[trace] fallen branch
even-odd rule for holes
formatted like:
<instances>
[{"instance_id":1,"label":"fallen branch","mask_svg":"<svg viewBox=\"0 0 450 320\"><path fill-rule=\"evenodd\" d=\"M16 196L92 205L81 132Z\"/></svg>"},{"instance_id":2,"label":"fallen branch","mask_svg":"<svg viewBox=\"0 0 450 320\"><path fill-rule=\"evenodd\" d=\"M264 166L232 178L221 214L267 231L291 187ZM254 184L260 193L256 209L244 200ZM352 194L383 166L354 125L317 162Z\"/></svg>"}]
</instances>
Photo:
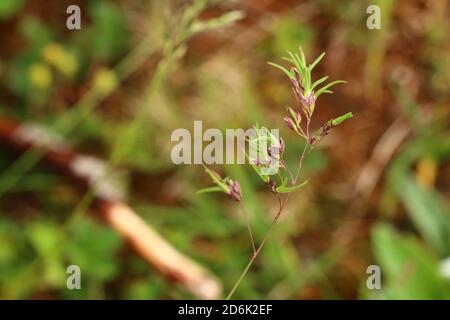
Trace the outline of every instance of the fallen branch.
<instances>
[{"instance_id":1,"label":"fallen branch","mask_svg":"<svg viewBox=\"0 0 450 320\"><path fill-rule=\"evenodd\" d=\"M83 192L94 189L94 197L93 208L101 212L105 220L129 243L140 256L152 265L167 278L178 283L200 299L216 299L220 297L222 290L221 284L209 271L178 251L138 216L124 201L124 196L109 178L112 175L105 175L106 166L102 160L92 157L78 154L70 150L61 139L53 135L43 128L35 125L20 124L10 119L0 118L0 143L19 153L23 153L32 150L38 153L42 162L56 169L59 173L73 181Z\"/></svg>"}]
</instances>

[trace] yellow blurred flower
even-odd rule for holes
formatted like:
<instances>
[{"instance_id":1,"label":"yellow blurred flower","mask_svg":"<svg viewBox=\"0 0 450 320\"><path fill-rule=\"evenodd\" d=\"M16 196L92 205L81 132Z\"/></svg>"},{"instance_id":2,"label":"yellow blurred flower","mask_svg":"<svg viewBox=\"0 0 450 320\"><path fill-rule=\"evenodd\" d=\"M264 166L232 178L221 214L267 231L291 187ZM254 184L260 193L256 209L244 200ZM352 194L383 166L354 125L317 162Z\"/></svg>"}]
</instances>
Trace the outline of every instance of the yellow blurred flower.
<instances>
[{"instance_id":1,"label":"yellow blurred flower","mask_svg":"<svg viewBox=\"0 0 450 320\"><path fill-rule=\"evenodd\" d=\"M77 71L78 67L78 63L74 55L68 51L60 45L56 43L50 43L43 48L42 53L44 60L54 67L59 71L65 75L71 76Z\"/></svg>"},{"instance_id":2,"label":"yellow blurred flower","mask_svg":"<svg viewBox=\"0 0 450 320\"><path fill-rule=\"evenodd\" d=\"M54 43L50 43L43 48L42 53L43 58L49 63L56 66L57 65L63 60L65 55L64 50L59 44Z\"/></svg>"},{"instance_id":3,"label":"yellow blurred flower","mask_svg":"<svg viewBox=\"0 0 450 320\"><path fill-rule=\"evenodd\" d=\"M28 74L30 82L33 86L41 89L45 89L49 87L52 83L53 79L53 76L50 67L45 64L41 63L34 63L29 67Z\"/></svg>"},{"instance_id":4,"label":"yellow blurred flower","mask_svg":"<svg viewBox=\"0 0 450 320\"><path fill-rule=\"evenodd\" d=\"M95 91L101 94L106 94L110 92L115 88L117 87L118 83L118 79L116 74L114 71L107 69L100 69L95 73L94 78L94 83L93 81L94 89Z\"/></svg>"},{"instance_id":5,"label":"yellow blurred flower","mask_svg":"<svg viewBox=\"0 0 450 320\"><path fill-rule=\"evenodd\" d=\"M433 187L436 181L438 169L438 165L436 161L429 157L424 157L418 161L416 172L416 177L417 183L423 187L428 189Z\"/></svg>"}]
</instances>

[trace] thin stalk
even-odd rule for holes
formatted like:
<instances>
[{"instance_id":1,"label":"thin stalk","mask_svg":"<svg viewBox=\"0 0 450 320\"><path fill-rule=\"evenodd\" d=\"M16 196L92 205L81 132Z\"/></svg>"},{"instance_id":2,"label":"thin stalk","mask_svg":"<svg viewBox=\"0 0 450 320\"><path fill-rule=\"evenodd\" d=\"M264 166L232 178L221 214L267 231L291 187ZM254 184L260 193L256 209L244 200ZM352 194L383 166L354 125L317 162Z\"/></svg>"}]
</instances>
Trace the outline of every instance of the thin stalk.
<instances>
[{"instance_id":1,"label":"thin stalk","mask_svg":"<svg viewBox=\"0 0 450 320\"><path fill-rule=\"evenodd\" d=\"M266 242L270 236L273 231L275 225L281 215L283 210L289 199L291 193L288 193L284 201L281 201L279 194L277 194L279 202L279 208L274 218L264 236L260 244L245 268L229 293L226 298L226 300L230 300L233 295L248 272L263 248ZM306 142L299 161L297 172L293 186L295 184L299 176L300 171L304 160L305 159L310 142L310 132L309 134L310 119L308 118L306 132L307 130L307 137Z\"/></svg>"},{"instance_id":2,"label":"thin stalk","mask_svg":"<svg viewBox=\"0 0 450 320\"><path fill-rule=\"evenodd\" d=\"M248 215L245 209L244 203L242 198L242 201L239 202L242 210L249 234L252 246L253 252L254 255L256 252L256 247L252 231Z\"/></svg>"},{"instance_id":3,"label":"thin stalk","mask_svg":"<svg viewBox=\"0 0 450 320\"><path fill-rule=\"evenodd\" d=\"M298 179L302 166L304 160L310 143L310 122L311 122L310 118L307 119L306 134L306 141L305 146L302 152L301 156L299 160L297 171L294 181L294 185L295 185Z\"/></svg>"},{"instance_id":4,"label":"thin stalk","mask_svg":"<svg viewBox=\"0 0 450 320\"><path fill-rule=\"evenodd\" d=\"M256 251L253 255L246 267L235 284L232 289L229 293L226 298L226 300L230 300L234 293L237 289L245 276L246 275L256 259L263 248L271 233L275 224L280 216L283 208L286 201L282 204L280 204L280 207L277 213L265 235L261 243Z\"/></svg>"},{"instance_id":5,"label":"thin stalk","mask_svg":"<svg viewBox=\"0 0 450 320\"><path fill-rule=\"evenodd\" d=\"M282 166L288 174L292 184L296 184L294 182L294 177L291 171L288 167L284 160L281 161Z\"/></svg>"}]
</instances>

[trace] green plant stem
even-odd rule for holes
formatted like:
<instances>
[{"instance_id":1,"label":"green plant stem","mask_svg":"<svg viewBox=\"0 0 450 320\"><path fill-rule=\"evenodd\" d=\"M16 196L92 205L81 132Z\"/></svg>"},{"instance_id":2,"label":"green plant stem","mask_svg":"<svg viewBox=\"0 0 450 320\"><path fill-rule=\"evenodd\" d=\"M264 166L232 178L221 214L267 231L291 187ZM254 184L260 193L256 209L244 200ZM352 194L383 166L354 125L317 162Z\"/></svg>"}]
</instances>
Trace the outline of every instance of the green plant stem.
<instances>
[{"instance_id":1,"label":"green plant stem","mask_svg":"<svg viewBox=\"0 0 450 320\"><path fill-rule=\"evenodd\" d=\"M242 201L239 202L242 210L249 234L250 239L251 241L253 252L254 255L256 252L256 247L252 231L248 215L245 209L244 203L243 202L243 198Z\"/></svg>"},{"instance_id":2,"label":"green plant stem","mask_svg":"<svg viewBox=\"0 0 450 320\"><path fill-rule=\"evenodd\" d=\"M258 248L254 253L252 257L244 270L234 285L232 289L229 293L226 298L226 300L230 300L234 293L236 291L240 284L243 279L248 272L251 267L261 251L264 245L272 231L274 226L280 215L281 211L279 211L276 216L272 222L261 243Z\"/></svg>"},{"instance_id":3,"label":"green plant stem","mask_svg":"<svg viewBox=\"0 0 450 320\"><path fill-rule=\"evenodd\" d=\"M270 236L273 231L275 225L281 215L283 210L289 199L291 193L288 193L284 201L281 201L279 194L277 194L279 201L279 209L269 227L256 251L255 250L252 257L229 293L226 298L226 300L230 300L244 278L259 255ZM300 173L304 159L305 159L310 143L310 135L309 131L310 123L310 118L307 122L306 133L306 142L299 160L297 171L293 184L295 185ZM248 227L250 225L247 223Z\"/></svg>"}]
</instances>

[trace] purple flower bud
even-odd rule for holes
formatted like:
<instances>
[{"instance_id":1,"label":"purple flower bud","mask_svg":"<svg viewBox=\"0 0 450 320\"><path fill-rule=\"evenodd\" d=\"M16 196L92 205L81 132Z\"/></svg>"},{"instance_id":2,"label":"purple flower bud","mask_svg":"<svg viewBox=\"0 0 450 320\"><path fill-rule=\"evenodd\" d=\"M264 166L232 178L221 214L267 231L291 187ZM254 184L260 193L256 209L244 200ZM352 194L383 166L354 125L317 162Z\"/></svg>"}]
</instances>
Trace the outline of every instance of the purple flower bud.
<instances>
[{"instance_id":1,"label":"purple flower bud","mask_svg":"<svg viewBox=\"0 0 450 320\"><path fill-rule=\"evenodd\" d=\"M294 87L292 89L294 96L298 102L302 103L303 96L302 95L301 91L298 90L298 88Z\"/></svg>"},{"instance_id":2,"label":"purple flower bud","mask_svg":"<svg viewBox=\"0 0 450 320\"><path fill-rule=\"evenodd\" d=\"M279 147L280 155L282 155L283 154L285 149L285 145L283 139L281 138L279 138Z\"/></svg>"},{"instance_id":3,"label":"purple flower bud","mask_svg":"<svg viewBox=\"0 0 450 320\"><path fill-rule=\"evenodd\" d=\"M301 76L297 68L291 68L294 70L292 70L294 74L295 78L295 83L296 81L295 85L296 87L303 90L303 88Z\"/></svg>"},{"instance_id":4,"label":"purple flower bud","mask_svg":"<svg viewBox=\"0 0 450 320\"><path fill-rule=\"evenodd\" d=\"M260 160L258 159L251 159L251 163L258 167L262 166L262 164Z\"/></svg>"},{"instance_id":5,"label":"purple flower bud","mask_svg":"<svg viewBox=\"0 0 450 320\"><path fill-rule=\"evenodd\" d=\"M295 124L292 119L288 117L284 117L283 119L286 123L289 128L295 131L297 131L296 125Z\"/></svg>"},{"instance_id":6,"label":"purple flower bud","mask_svg":"<svg viewBox=\"0 0 450 320\"><path fill-rule=\"evenodd\" d=\"M296 115L296 121L300 124L302 120L302 117L300 112L297 112Z\"/></svg>"},{"instance_id":7,"label":"purple flower bud","mask_svg":"<svg viewBox=\"0 0 450 320\"><path fill-rule=\"evenodd\" d=\"M294 111L292 108L288 107L288 112L290 113L291 117L295 122L297 126L299 126L301 122L302 118L301 113L298 111Z\"/></svg>"},{"instance_id":8,"label":"purple flower bud","mask_svg":"<svg viewBox=\"0 0 450 320\"><path fill-rule=\"evenodd\" d=\"M280 159L284 151L284 143L282 139L283 138L279 138L278 143L277 142L274 146L273 144L268 151L269 155L269 156L273 157L272 156L277 158Z\"/></svg>"},{"instance_id":9,"label":"purple flower bud","mask_svg":"<svg viewBox=\"0 0 450 320\"><path fill-rule=\"evenodd\" d=\"M241 192L241 188L239 182L237 181L231 180L230 179L228 183L229 189L229 195L234 199L239 202L242 200Z\"/></svg>"},{"instance_id":10,"label":"purple flower bud","mask_svg":"<svg viewBox=\"0 0 450 320\"><path fill-rule=\"evenodd\" d=\"M272 192L276 193L276 183L270 176L269 179L267 183L271 189L272 191Z\"/></svg>"},{"instance_id":11,"label":"purple flower bud","mask_svg":"<svg viewBox=\"0 0 450 320\"><path fill-rule=\"evenodd\" d=\"M315 103L316 99L314 93L315 92L310 92L306 97L303 95L301 95L300 99L302 104L306 107L307 110L312 111L312 107Z\"/></svg>"}]
</instances>

